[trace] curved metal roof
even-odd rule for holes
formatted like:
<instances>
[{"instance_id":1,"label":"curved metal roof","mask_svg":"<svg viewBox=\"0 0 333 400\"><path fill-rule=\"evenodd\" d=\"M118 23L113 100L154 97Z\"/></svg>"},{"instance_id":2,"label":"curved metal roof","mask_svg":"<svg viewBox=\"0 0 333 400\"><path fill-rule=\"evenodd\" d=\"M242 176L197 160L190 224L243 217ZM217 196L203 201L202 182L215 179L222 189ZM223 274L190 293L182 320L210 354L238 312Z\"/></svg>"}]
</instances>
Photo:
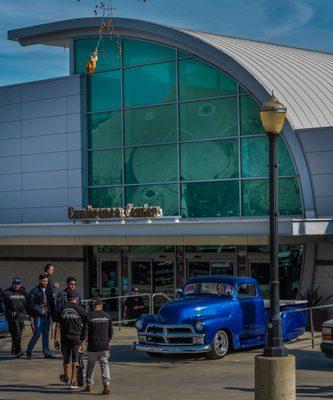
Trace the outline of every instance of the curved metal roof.
<instances>
[{"instance_id":1,"label":"curved metal roof","mask_svg":"<svg viewBox=\"0 0 333 400\"><path fill-rule=\"evenodd\" d=\"M333 54L324 53L244 39L195 31L167 26L144 21L122 18L113 18L113 24L115 29L119 34L127 36L136 36L175 46L181 49L202 57L228 72L237 79L262 102L267 98L267 94L273 90L280 101L286 105L288 110L287 116L291 126L295 129L315 128L333 126ZM101 22L101 18L82 18L62 21L9 31L7 36L11 40L17 40L24 46L34 44L47 44L59 46L69 46L70 39L75 37L96 35Z\"/></svg>"},{"instance_id":2,"label":"curved metal roof","mask_svg":"<svg viewBox=\"0 0 333 400\"><path fill-rule=\"evenodd\" d=\"M244 39L187 30L181 30L208 43L232 57L252 74L268 91L274 90L279 100L287 106L289 119L295 129L333 126L333 54L324 53Z\"/></svg>"}]
</instances>

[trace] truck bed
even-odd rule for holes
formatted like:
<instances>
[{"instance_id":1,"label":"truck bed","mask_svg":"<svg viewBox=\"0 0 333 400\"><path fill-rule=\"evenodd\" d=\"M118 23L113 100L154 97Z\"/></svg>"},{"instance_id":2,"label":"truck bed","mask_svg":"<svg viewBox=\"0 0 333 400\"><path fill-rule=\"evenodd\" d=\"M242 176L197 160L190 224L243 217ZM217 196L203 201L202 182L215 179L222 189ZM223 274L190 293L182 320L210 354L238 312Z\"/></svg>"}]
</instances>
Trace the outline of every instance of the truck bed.
<instances>
[{"instance_id":1,"label":"truck bed","mask_svg":"<svg viewBox=\"0 0 333 400\"><path fill-rule=\"evenodd\" d=\"M288 306L292 306L303 305L307 303L307 300L280 300L280 307ZM268 299L264 299L264 304L265 308L269 308L270 306L270 300Z\"/></svg>"}]
</instances>

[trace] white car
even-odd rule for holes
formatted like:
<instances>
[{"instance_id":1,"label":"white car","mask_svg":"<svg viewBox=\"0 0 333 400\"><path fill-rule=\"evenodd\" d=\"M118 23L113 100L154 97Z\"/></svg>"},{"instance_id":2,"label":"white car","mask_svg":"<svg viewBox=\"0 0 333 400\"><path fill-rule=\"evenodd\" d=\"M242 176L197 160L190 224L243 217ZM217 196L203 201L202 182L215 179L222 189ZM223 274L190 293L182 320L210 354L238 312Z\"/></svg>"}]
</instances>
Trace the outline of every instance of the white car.
<instances>
[{"instance_id":1,"label":"white car","mask_svg":"<svg viewBox=\"0 0 333 400\"><path fill-rule=\"evenodd\" d=\"M333 319L332 319L323 323L322 330L322 336L321 351L328 357L332 357L333 359Z\"/></svg>"}]
</instances>

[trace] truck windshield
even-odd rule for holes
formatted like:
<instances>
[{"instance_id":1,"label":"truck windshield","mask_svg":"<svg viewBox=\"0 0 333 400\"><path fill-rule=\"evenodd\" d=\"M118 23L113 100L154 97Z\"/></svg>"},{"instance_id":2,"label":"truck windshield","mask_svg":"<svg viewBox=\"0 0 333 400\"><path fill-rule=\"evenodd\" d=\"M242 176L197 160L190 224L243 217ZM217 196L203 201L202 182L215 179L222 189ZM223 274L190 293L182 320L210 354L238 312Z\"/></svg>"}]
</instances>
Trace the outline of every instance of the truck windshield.
<instances>
[{"instance_id":1,"label":"truck windshield","mask_svg":"<svg viewBox=\"0 0 333 400\"><path fill-rule=\"evenodd\" d=\"M198 282L196 283L191 283L186 285L183 291L185 296L192 295L201 294L205 294L221 296L233 296L234 286L228 283L218 282Z\"/></svg>"}]
</instances>

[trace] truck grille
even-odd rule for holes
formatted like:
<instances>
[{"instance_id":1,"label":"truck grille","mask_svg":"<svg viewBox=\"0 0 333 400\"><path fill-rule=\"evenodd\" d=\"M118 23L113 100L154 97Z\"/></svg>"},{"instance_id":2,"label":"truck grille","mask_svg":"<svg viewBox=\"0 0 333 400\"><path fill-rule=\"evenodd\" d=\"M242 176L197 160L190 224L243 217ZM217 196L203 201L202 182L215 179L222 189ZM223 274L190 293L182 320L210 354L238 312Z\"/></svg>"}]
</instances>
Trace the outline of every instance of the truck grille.
<instances>
[{"instance_id":1,"label":"truck grille","mask_svg":"<svg viewBox=\"0 0 333 400\"><path fill-rule=\"evenodd\" d=\"M140 336L144 336L147 343L163 345L191 345L195 343L194 338L202 335L195 334L193 327L189 325L169 325L149 324L146 329L145 332L140 334Z\"/></svg>"}]
</instances>

